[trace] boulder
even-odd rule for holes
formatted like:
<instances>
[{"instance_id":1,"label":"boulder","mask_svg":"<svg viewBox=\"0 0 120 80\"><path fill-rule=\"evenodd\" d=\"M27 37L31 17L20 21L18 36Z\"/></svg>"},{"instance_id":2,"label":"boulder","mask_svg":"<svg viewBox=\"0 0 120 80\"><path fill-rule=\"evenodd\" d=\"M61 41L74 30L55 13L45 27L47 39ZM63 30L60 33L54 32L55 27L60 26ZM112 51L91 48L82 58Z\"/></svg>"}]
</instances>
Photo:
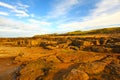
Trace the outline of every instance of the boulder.
<instances>
[{"instance_id":1,"label":"boulder","mask_svg":"<svg viewBox=\"0 0 120 80\"><path fill-rule=\"evenodd\" d=\"M78 69L85 72L89 74L97 74L103 71L106 65L106 63L100 62L94 62L92 63L86 63L80 64Z\"/></svg>"},{"instance_id":2,"label":"boulder","mask_svg":"<svg viewBox=\"0 0 120 80\"><path fill-rule=\"evenodd\" d=\"M88 77L87 73L84 72L76 69L72 69L71 72L67 75L68 76L63 79L64 80L88 80L89 79L89 75Z\"/></svg>"}]
</instances>

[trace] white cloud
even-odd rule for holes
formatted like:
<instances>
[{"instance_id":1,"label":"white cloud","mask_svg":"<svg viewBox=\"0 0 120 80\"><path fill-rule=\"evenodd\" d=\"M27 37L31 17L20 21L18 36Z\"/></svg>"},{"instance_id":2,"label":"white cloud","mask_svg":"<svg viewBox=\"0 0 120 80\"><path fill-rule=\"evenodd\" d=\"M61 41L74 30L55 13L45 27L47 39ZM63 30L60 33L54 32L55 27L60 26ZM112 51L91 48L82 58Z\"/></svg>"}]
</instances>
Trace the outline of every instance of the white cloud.
<instances>
[{"instance_id":1,"label":"white cloud","mask_svg":"<svg viewBox=\"0 0 120 80\"><path fill-rule=\"evenodd\" d=\"M1 6L11 9L15 9L15 7L6 3L2 2L0 2L0 6Z\"/></svg>"},{"instance_id":2,"label":"white cloud","mask_svg":"<svg viewBox=\"0 0 120 80\"><path fill-rule=\"evenodd\" d=\"M117 11L120 11L120 0L111 0L113 1L107 0L100 0L102 1L96 4L96 9L93 9L92 11L93 13L91 14L95 16L96 14L96 16L109 14L113 13Z\"/></svg>"},{"instance_id":3,"label":"white cloud","mask_svg":"<svg viewBox=\"0 0 120 80\"><path fill-rule=\"evenodd\" d=\"M28 22L26 23L22 21L18 21L6 18L2 17L0 17L0 32L7 33L12 33L10 35L12 35L13 34L14 35L15 33L17 37L18 35L16 34L22 33L20 36L22 36L27 35L25 36L29 35L27 36L32 36L36 34L43 34L51 32L49 31L49 27L51 23L43 21L39 22L40 21L37 22L36 20L32 20L32 19ZM10 34L5 34L8 35ZM1 37L1 33L0 35Z\"/></svg>"},{"instance_id":4,"label":"white cloud","mask_svg":"<svg viewBox=\"0 0 120 80\"><path fill-rule=\"evenodd\" d=\"M36 16L33 14L29 15L33 18Z\"/></svg>"},{"instance_id":5,"label":"white cloud","mask_svg":"<svg viewBox=\"0 0 120 80\"><path fill-rule=\"evenodd\" d=\"M16 8L20 10L22 10L28 12L28 9L30 6L24 4L18 3L17 2Z\"/></svg>"},{"instance_id":6,"label":"white cloud","mask_svg":"<svg viewBox=\"0 0 120 80\"><path fill-rule=\"evenodd\" d=\"M91 10L89 16L83 17L83 21L79 22L81 21L76 21L69 23L62 24L57 28L62 29L65 31L66 31L79 30L77 29L84 30L93 29L100 28L109 27L113 26L118 25L120 26L120 3L119 5L120 1L120 0L111 0L113 1L105 0L101 0L100 2L96 4L96 8Z\"/></svg>"},{"instance_id":7,"label":"white cloud","mask_svg":"<svg viewBox=\"0 0 120 80\"><path fill-rule=\"evenodd\" d=\"M40 25L45 26L50 26L52 24L50 22L42 21L33 19L29 19L30 24L31 23Z\"/></svg>"},{"instance_id":8,"label":"white cloud","mask_svg":"<svg viewBox=\"0 0 120 80\"><path fill-rule=\"evenodd\" d=\"M53 4L53 9L50 13L49 11L48 18L59 18L60 16L64 16L65 15L76 5L80 3L80 1L78 0L60 0L60 1Z\"/></svg>"},{"instance_id":9,"label":"white cloud","mask_svg":"<svg viewBox=\"0 0 120 80\"><path fill-rule=\"evenodd\" d=\"M29 6L24 4L18 3L16 3L20 6L18 7L24 8L24 9L29 7Z\"/></svg>"},{"instance_id":10,"label":"white cloud","mask_svg":"<svg viewBox=\"0 0 120 80\"><path fill-rule=\"evenodd\" d=\"M25 11L14 9L16 10L12 11L17 13L16 16L21 17L29 17L29 13L28 15Z\"/></svg>"},{"instance_id":11,"label":"white cloud","mask_svg":"<svg viewBox=\"0 0 120 80\"><path fill-rule=\"evenodd\" d=\"M112 25L115 26L113 25L120 24L120 15L119 17L120 13L120 12L117 13L110 15L100 17L94 18L94 19L81 22L76 22L78 21L66 24L63 24L58 27L61 28L65 30L66 29L67 30L71 30L84 29L84 30L87 29L91 29L100 28L101 26L101 28L106 26L109 27Z\"/></svg>"},{"instance_id":12,"label":"white cloud","mask_svg":"<svg viewBox=\"0 0 120 80\"><path fill-rule=\"evenodd\" d=\"M16 13L15 16L22 17L29 17L29 14L26 12L28 7L30 6L24 5L19 3L19 5L18 6L14 6L3 2L0 2L0 6L10 9L12 13L13 12Z\"/></svg>"},{"instance_id":13,"label":"white cloud","mask_svg":"<svg viewBox=\"0 0 120 80\"><path fill-rule=\"evenodd\" d=\"M0 12L0 15L8 16L9 14L5 12Z\"/></svg>"}]
</instances>

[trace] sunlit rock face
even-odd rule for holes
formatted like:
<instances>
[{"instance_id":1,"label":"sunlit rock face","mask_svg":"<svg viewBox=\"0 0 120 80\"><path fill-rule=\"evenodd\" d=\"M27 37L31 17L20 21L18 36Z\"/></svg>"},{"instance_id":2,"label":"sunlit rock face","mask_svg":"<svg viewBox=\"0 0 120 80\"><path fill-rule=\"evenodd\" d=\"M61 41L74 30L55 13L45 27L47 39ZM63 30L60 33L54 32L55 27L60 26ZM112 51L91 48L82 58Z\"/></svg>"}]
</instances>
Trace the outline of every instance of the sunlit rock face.
<instances>
[{"instance_id":1,"label":"sunlit rock face","mask_svg":"<svg viewBox=\"0 0 120 80\"><path fill-rule=\"evenodd\" d=\"M103 37L77 37L77 36L75 37L71 36L67 37L63 37L59 36L55 37L56 36L52 36L50 37L46 37L42 38L44 37L30 38L14 38L8 39L10 38L1 39L0 44L1 45L9 46L24 47L41 47L45 49L54 49L61 48L66 49L81 50L87 51L100 52L109 52L118 53L120 52L119 47L120 49L120 40L119 38Z\"/></svg>"}]
</instances>

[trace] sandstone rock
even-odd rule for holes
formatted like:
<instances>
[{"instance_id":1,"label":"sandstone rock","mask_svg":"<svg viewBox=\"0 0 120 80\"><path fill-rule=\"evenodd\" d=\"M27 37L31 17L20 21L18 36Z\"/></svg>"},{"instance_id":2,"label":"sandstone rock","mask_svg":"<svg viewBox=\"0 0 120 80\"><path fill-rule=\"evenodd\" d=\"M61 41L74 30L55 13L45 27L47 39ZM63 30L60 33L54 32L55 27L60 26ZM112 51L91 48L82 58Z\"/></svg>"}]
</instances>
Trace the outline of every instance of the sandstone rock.
<instances>
[{"instance_id":1,"label":"sandstone rock","mask_svg":"<svg viewBox=\"0 0 120 80\"><path fill-rule=\"evenodd\" d=\"M34 39L36 40L31 40L31 46L38 46L40 43L39 39Z\"/></svg>"},{"instance_id":2,"label":"sandstone rock","mask_svg":"<svg viewBox=\"0 0 120 80\"><path fill-rule=\"evenodd\" d=\"M66 51L68 52L62 52L58 54L57 53L58 58L62 60L64 62L73 62L78 63L82 62L80 63L87 62L91 62L102 59L103 58L107 56L104 54L99 54L91 52L80 51L76 53L74 52L76 51L68 50Z\"/></svg>"},{"instance_id":3,"label":"sandstone rock","mask_svg":"<svg viewBox=\"0 0 120 80\"><path fill-rule=\"evenodd\" d=\"M107 52L111 52L111 49L107 48L106 48L103 46L86 46L88 47L84 47L83 50L86 51L99 52L103 52L101 53Z\"/></svg>"},{"instance_id":4,"label":"sandstone rock","mask_svg":"<svg viewBox=\"0 0 120 80\"><path fill-rule=\"evenodd\" d=\"M54 63L59 62L57 63L61 62L56 56L52 55L48 57L47 57L46 61L49 62L53 62Z\"/></svg>"},{"instance_id":5,"label":"sandstone rock","mask_svg":"<svg viewBox=\"0 0 120 80\"><path fill-rule=\"evenodd\" d=\"M101 62L94 62L92 63L86 63L80 64L78 69L83 71L89 74L97 74L103 71L106 65L105 63Z\"/></svg>"},{"instance_id":6,"label":"sandstone rock","mask_svg":"<svg viewBox=\"0 0 120 80\"><path fill-rule=\"evenodd\" d=\"M112 63L108 65L107 65L104 71L101 75L101 80L120 80L120 64L116 64Z\"/></svg>"},{"instance_id":7,"label":"sandstone rock","mask_svg":"<svg viewBox=\"0 0 120 80\"><path fill-rule=\"evenodd\" d=\"M111 52L116 53L120 53L120 47L116 48L112 48Z\"/></svg>"},{"instance_id":8,"label":"sandstone rock","mask_svg":"<svg viewBox=\"0 0 120 80\"><path fill-rule=\"evenodd\" d=\"M39 60L32 62L28 64L21 70L19 74L21 75L18 77L18 80L34 80L40 76L42 76L46 75L46 73L45 69L47 69L47 67L44 62L43 60Z\"/></svg>"},{"instance_id":9,"label":"sandstone rock","mask_svg":"<svg viewBox=\"0 0 120 80\"><path fill-rule=\"evenodd\" d=\"M104 43L104 38L102 36L99 40L100 45L103 45Z\"/></svg>"},{"instance_id":10,"label":"sandstone rock","mask_svg":"<svg viewBox=\"0 0 120 80\"><path fill-rule=\"evenodd\" d=\"M92 42L88 41L84 41L83 46L91 46L92 44Z\"/></svg>"},{"instance_id":11,"label":"sandstone rock","mask_svg":"<svg viewBox=\"0 0 120 80\"><path fill-rule=\"evenodd\" d=\"M78 50L80 49L76 46L69 46L68 49L77 50Z\"/></svg>"},{"instance_id":12,"label":"sandstone rock","mask_svg":"<svg viewBox=\"0 0 120 80\"><path fill-rule=\"evenodd\" d=\"M74 60L74 62L85 63L89 62L93 62L97 60L101 60L103 58L107 56L104 54L100 54L89 52L90 53L86 52L79 52L78 56L77 54L75 58L75 60L73 56L72 60L73 58Z\"/></svg>"},{"instance_id":13,"label":"sandstone rock","mask_svg":"<svg viewBox=\"0 0 120 80\"><path fill-rule=\"evenodd\" d=\"M68 45L70 46L74 46L79 48L81 48L79 47L83 45L83 41L82 41L78 39L74 40L72 40L72 42Z\"/></svg>"},{"instance_id":14,"label":"sandstone rock","mask_svg":"<svg viewBox=\"0 0 120 80\"><path fill-rule=\"evenodd\" d=\"M84 72L76 69L72 69L71 72L67 75L68 76L63 79L64 80L88 80L89 78L89 76Z\"/></svg>"},{"instance_id":15,"label":"sandstone rock","mask_svg":"<svg viewBox=\"0 0 120 80\"><path fill-rule=\"evenodd\" d=\"M47 49L52 50L57 48L53 46L46 46Z\"/></svg>"}]
</instances>

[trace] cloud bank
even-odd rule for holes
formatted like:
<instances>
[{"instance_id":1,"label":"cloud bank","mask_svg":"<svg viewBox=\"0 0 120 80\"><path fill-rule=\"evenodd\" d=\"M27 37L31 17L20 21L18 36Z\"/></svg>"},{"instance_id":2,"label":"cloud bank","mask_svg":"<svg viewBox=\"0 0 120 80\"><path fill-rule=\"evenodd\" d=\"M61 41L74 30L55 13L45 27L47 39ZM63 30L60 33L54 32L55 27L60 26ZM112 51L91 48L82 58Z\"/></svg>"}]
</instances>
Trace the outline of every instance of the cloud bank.
<instances>
[{"instance_id":1,"label":"cloud bank","mask_svg":"<svg viewBox=\"0 0 120 80\"><path fill-rule=\"evenodd\" d=\"M45 34L50 32L49 29L50 31L49 26L52 24L48 22L43 21L45 22L31 19L27 21L29 22L26 23L21 21L18 21L6 18L2 17L0 17L0 32L4 32L0 34L0 36L6 36L7 33L8 36L6 37L9 37L8 33L9 35L9 33L12 34L20 34L16 36L32 36L36 34L41 34L41 33ZM4 33L6 34L3 34Z\"/></svg>"},{"instance_id":2,"label":"cloud bank","mask_svg":"<svg viewBox=\"0 0 120 80\"><path fill-rule=\"evenodd\" d=\"M0 2L0 6L10 9L10 11L15 13L16 16L21 17L28 17L30 15L26 12L26 8L30 7L29 6L18 3L18 6L14 6L3 2ZM8 14L8 13L7 12L7 14Z\"/></svg>"},{"instance_id":3,"label":"cloud bank","mask_svg":"<svg viewBox=\"0 0 120 80\"><path fill-rule=\"evenodd\" d=\"M80 4L80 0L62 0L58 2L56 2L53 4L53 8L49 13L47 17L50 18L59 18L67 15L67 13L70 13L68 12L76 6L76 5Z\"/></svg>"},{"instance_id":4,"label":"cloud bank","mask_svg":"<svg viewBox=\"0 0 120 80\"><path fill-rule=\"evenodd\" d=\"M115 0L111 1L107 0L101 0L100 2L96 4L94 9L91 10L88 16L83 17L83 21L75 21L68 23L61 24L58 28L61 29L65 30L62 32L66 31L79 30L77 29L82 30L87 30L100 28L109 27L114 27L120 25L120 3L119 5L120 1L120 0Z\"/></svg>"}]
</instances>

